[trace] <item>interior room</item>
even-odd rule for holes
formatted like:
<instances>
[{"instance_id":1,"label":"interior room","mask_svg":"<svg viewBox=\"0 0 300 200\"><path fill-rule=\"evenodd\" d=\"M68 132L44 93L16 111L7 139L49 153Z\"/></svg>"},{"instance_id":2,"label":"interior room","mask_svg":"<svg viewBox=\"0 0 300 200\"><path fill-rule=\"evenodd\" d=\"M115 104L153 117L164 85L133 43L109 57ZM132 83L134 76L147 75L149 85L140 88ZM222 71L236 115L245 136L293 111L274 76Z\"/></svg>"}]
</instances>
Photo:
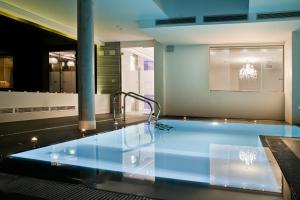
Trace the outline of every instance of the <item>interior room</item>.
<instances>
[{"instance_id":1,"label":"interior room","mask_svg":"<svg viewBox=\"0 0 300 200\"><path fill-rule=\"evenodd\" d=\"M299 175L300 157L300 78L300 0L185 0L109 0L0 0L0 199L15 199L58 200L62 199L177 200L221 199L228 200L252 199L259 200L291 200L300 199Z\"/></svg>"}]
</instances>

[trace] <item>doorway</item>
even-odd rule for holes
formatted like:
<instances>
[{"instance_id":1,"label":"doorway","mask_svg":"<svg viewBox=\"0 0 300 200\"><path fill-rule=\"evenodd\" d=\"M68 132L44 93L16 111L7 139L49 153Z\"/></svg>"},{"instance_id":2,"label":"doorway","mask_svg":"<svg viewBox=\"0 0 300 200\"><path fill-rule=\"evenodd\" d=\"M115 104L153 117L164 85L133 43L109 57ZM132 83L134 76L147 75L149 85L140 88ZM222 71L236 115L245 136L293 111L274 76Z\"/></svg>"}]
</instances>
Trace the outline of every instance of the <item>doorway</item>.
<instances>
[{"instance_id":1,"label":"doorway","mask_svg":"<svg viewBox=\"0 0 300 200\"><path fill-rule=\"evenodd\" d=\"M76 52L74 51L59 51L57 52L49 52L49 92L56 93L76 93L76 58L75 56Z\"/></svg>"},{"instance_id":2,"label":"doorway","mask_svg":"<svg viewBox=\"0 0 300 200\"><path fill-rule=\"evenodd\" d=\"M122 67L122 91L127 92L134 92L141 95L154 100L154 47L134 47L130 48L121 48L122 55L121 59ZM150 109L149 105L145 103L129 97L126 101L126 112L133 113L149 113Z\"/></svg>"}]
</instances>

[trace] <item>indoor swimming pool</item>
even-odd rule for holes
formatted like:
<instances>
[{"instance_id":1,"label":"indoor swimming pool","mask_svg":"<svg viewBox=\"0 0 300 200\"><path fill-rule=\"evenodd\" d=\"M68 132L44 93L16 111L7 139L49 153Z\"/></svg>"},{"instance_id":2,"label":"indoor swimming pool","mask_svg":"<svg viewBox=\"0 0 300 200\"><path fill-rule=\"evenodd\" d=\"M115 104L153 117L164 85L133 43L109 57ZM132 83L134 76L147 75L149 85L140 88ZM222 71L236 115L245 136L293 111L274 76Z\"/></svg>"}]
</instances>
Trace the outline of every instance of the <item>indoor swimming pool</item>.
<instances>
[{"instance_id":1,"label":"indoor swimming pool","mask_svg":"<svg viewBox=\"0 0 300 200\"><path fill-rule=\"evenodd\" d=\"M282 192L282 179L280 170L269 149L262 146L259 135L300 137L300 128L296 126L267 124L235 123L204 121L175 120L163 119L159 123L174 127L168 131L155 128L153 124L143 123L116 130L62 143L31 150L11 155L11 158L35 160L48 163L55 166L72 166L96 169L121 173L123 178L154 182L158 179L163 179L197 183L212 186L245 189L278 193Z\"/></svg>"}]
</instances>

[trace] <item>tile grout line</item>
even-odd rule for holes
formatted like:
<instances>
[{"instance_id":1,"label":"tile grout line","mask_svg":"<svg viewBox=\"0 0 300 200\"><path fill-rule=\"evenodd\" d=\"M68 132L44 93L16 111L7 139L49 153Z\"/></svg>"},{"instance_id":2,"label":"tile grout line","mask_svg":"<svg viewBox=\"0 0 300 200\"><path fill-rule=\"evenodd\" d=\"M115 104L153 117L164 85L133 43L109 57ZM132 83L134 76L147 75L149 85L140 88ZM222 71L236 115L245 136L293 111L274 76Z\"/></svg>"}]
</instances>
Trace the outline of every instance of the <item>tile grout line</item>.
<instances>
[{"instance_id":1,"label":"tile grout line","mask_svg":"<svg viewBox=\"0 0 300 200\"><path fill-rule=\"evenodd\" d=\"M31 130L19 132L17 132L9 134L4 134L0 135L0 137L10 136L22 134L27 133L39 131L41 131L55 129L66 127L77 126L78 124L77 122L76 124L72 124L59 126L46 128ZM105 119L103 120L97 120L96 122L112 121L114 119ZM115 118L118 119L122 119L120 118Z\"/></svg>"}]
</instances>

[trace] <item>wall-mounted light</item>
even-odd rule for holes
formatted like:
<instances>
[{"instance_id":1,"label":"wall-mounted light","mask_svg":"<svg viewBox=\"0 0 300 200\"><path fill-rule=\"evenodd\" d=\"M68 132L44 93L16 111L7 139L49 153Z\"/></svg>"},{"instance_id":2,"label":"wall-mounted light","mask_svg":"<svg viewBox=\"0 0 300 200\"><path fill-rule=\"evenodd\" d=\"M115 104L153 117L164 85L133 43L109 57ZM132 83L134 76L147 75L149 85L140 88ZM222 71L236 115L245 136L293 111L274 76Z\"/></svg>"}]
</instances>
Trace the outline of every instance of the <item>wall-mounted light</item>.
<instances>
[{"instance_id":1,"label":"wall-mounted light","mask_svg":"<svg viewBox=\"0 0 300 200\"><path fill-rule=\"evenodd\" d=\"M75 62L73 61L68 61L67 64L68 67L74 67L75 66Z\"/></svg>"},{"instance_id":2,"label":"wall-mounted light","mask_svg":"<svg viewBox=\"0 0 300 200\"><path fill-rule=\"evenodd\" d=\"M58 59L53 57L50 57L49 59L49 63L52 64L57 64L58 63Z\"/></svg>"}]
</instances>

